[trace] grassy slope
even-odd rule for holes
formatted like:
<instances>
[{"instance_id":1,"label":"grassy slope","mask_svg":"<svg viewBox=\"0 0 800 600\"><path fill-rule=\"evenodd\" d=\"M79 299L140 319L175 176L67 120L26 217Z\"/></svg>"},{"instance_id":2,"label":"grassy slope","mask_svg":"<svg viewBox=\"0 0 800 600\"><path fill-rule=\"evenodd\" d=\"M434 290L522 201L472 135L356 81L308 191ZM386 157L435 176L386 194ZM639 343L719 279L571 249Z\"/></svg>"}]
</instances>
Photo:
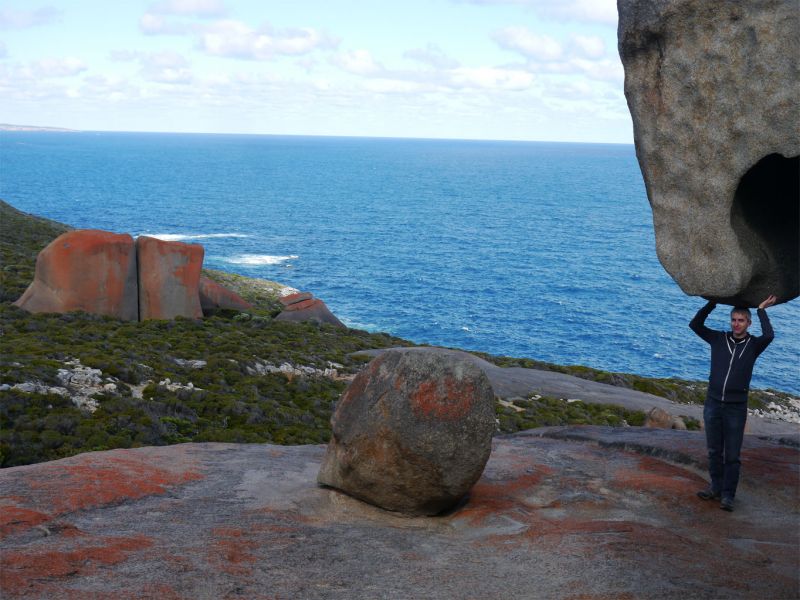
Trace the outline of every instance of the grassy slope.
<instances>
[{"instance_id":1,"label":"grassy slope","mask_svg":"<svg viewBox=\"0 0 800 600\"><path fill-rule=\"evenodd\" d=\"M183 319L130 323L82 313L31 315L9 304L20 296L33 277L36 253L68 227L22 213L0 202L0 385L33 382L58 387L58 371L69 358L102 371L104 382L115 383L117 390L95 395L100 407L93 413L75 407L69 399L53 394L26 393L14 390L0 391L0 467L54 459L85 451L195 441L264 442L292 444L325 442L330 436L329 420L335 400L347 385L343 380L324 377L251 374L257 363L290 364L324 369L337 362L339 374L354 374L365 361L350 354L359 350L411 343L388 335L309 324L279 323L270 318L279 311L279 284L211 270L205 274L236 291L256 306L248 313L224 312L201 321ZM572 423L641 424L644 415L616 407L562 402L556 399L535 397L514 403L517 408L498 406L499 431L510 432L537 426ZM524 359L484 356L499 364L549 369L645 391L681 401L703 400L703 383L644 378L577 367L565 367ZM180 364L176 359L200 359L208 363L198 370ZM160 383L167 379L194 387L172 390ZM133 392L142 389L141 399Z\"/></svg>"}]
</instances>

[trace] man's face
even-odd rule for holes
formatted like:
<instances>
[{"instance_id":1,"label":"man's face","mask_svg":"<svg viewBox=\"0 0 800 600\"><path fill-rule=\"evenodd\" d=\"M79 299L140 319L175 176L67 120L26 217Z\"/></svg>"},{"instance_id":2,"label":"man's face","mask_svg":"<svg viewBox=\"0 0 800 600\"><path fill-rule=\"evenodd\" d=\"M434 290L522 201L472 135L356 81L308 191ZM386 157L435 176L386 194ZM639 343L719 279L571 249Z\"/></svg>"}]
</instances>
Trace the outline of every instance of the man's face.
<instances>
[{"instance_id":1,"label":"man's face","mask_svg":"<svg viewBox=\"0 0 800 600\"><path fill-rule=\"evenodd\" d=\"M744 314L735 312L731 314L731 327L734 337L743 337L752 321Z\"/></svg>"}]
</instances>

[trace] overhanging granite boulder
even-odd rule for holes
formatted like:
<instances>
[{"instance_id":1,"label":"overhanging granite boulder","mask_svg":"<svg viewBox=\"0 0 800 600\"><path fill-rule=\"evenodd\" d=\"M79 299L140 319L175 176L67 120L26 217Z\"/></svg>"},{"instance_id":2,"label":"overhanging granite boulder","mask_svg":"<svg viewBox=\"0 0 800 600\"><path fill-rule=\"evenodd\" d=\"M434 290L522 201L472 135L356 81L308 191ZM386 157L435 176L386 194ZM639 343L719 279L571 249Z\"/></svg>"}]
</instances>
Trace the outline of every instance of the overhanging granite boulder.
<instances>
[{"instance_id":1,"label":"overhanging granite boulder","mask_svg":"<svg viewBox=\"0 0 800 600\"><path fill-rule=\"evenodd\" d=\"M619 0L619 51L625 70L625 93L633 120L636 149L653 212L658 257L684 292L731 304L755 306L772 293L783 303L800 295L800 115L798 61L800 54L800 11L795 0L769 0L761 2L674 0Z\"/></svg>"}]
</instances>

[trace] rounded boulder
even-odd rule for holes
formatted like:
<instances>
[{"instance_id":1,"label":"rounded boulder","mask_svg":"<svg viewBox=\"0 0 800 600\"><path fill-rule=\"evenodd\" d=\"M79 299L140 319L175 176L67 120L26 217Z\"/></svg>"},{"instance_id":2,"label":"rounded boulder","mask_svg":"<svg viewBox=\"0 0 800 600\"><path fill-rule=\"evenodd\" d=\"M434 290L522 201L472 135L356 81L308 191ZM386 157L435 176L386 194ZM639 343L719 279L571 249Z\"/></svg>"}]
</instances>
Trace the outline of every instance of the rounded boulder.
<instances>
[{"instance_id":1,"label":"rounded boulder","mask_svg":"<svg viewBox=\"0 0 800 600\"><path fill-rule=\"evenodd\" d=\"M429 347L388 351L370 362L345 391L332 418L332 436L318 476L318 482L385 509L416 515L435 515L452 507L461 500L481 475L491 452L491 441L495 427L494 394L488 377L474 364L446 351Z\"/></svg>"}]
</instances>

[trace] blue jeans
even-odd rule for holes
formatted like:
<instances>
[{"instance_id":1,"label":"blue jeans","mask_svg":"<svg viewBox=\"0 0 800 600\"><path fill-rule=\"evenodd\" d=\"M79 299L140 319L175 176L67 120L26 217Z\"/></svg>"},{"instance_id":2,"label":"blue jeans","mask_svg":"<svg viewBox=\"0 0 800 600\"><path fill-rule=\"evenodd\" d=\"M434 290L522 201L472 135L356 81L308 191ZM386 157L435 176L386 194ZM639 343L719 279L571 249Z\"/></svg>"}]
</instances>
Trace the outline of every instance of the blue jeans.
<instances>
[{"instance_id":1,"label":"blue jeans","mask_svg":"<svg viewBox=\"0 0 800 600\"><path fill-rule=\"evenodd\" d=\"M704 407L704 423L708 453L709 470L712 491L732 499L735 495L740 473L740 452L743 441L744 430L747 416L747 402L725 403L707 397Z\"/></svg>"}]
</instances>

